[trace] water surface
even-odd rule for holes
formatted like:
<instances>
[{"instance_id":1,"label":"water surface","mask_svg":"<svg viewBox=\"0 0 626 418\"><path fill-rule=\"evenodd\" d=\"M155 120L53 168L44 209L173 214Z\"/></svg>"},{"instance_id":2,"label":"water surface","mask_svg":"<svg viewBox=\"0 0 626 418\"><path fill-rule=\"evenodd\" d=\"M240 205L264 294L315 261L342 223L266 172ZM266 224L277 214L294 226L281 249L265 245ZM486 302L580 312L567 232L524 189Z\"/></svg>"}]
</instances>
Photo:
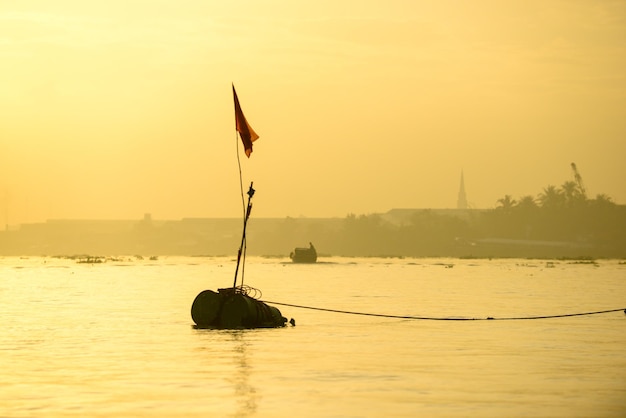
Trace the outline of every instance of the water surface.
<instances>
[{"instance_id":1,"label":"water surface","mask_svg":"<svg viewBox=\"0 0 626 418\"><path fill-rule=\"evenodd\" d=\"M80 264L65 258L5 258L0 258L0 304L3 313L0 340L0 416L21 417L203 416L314 417L467 417L621 417L626 415L626 316L623 312L551 319L508 321L431 321L344 314L274 305L286 316L295 319L297 326L278 329L220 331L195 329L189 313L192 301L201 290L232 286L235 262L232 258L166 257L155 260L118 259L99 264ZM294 265L286 259L249 258L245 267L245 283L261 289L263 300L356 312L441 318L517 317L585 312L626 307L626 265L613 260L584 264L564 261L346 258L327 258L314 265Z\"/></svg>"}]
</instances>

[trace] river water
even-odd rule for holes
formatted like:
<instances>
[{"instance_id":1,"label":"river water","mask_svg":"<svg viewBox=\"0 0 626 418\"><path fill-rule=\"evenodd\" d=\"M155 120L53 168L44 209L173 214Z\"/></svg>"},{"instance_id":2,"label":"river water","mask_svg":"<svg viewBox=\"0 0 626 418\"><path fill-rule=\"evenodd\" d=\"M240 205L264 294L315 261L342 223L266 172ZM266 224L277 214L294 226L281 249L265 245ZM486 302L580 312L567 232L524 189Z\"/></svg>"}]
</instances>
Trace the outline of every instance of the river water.
<instances>
[{"instance_id":1,"label":"river water","mask_svg":"<svg viewBox=\"0 0 626 418\"><path fill-rule=\"evenodd\" d=\"M190 314L191 303L201 290L232 286L235 263L233 258L163 257L156 260L118 259L99 264L78 264L76 260L47 257L20 258L0 257L0 306L2 317L0 340L0 417L204 417L208 416L261 417L626 417L626 316L622 311L593 315L527 320L442 321L392 318L331 312L277 305L284 316L296 320L296 327L255 330L195 330ZM589 263L552 260L497 260L342 258L329 257L314 265L297 265L280 258L248 258L245 265L245 284L261 289L265 301L363 313L440 318L494 318L556 315L626 308L626 264L613 259Z\"/></svg>"}]
</instances>

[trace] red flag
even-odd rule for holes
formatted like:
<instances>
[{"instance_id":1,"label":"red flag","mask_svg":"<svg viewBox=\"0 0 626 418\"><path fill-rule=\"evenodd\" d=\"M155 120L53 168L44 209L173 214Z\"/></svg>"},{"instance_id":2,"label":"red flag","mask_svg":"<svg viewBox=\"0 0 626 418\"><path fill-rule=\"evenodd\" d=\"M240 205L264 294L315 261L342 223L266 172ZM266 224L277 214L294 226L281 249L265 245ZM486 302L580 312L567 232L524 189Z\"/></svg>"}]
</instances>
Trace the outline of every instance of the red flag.
<instances>
[{"instance_id":1,"label":"red flag","mask_svg":"<svg viewBox=\"0 0 626 418\"><path fill-rule=\"evenodd\" d=\"M237 132L239 132L245 151L246 156L249 158L252 151L252 142L259 138L259 137L254 131L248 123L244 115L240 106L238 98L233 83L233 92L235 109L236 127Z\"/></svg>"}]
</instances>

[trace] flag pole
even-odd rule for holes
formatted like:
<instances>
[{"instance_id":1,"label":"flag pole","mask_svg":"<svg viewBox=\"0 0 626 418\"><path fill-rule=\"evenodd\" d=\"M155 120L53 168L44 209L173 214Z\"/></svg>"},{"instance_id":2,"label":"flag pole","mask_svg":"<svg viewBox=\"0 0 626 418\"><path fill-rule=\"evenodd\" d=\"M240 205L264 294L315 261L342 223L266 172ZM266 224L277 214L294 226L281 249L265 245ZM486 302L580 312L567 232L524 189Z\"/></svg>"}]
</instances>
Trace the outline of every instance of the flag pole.
<instances>
[{"instance_id":1,"label":"flag pole","mask_svg":"<svg viewBox=\"0 0 626 418\"><path fill-rule=\"evenodd\" d=\"M235 291L237 284L237 278L240 264L243 259L241 278L241 287L243 287L243 283L245 268L246 242L246 229L252 207L251 200L255 191L252 186L254 184L251 182L248 192L248 202L246 207L243 192L243 184L242 173L237 134L238 133L244 146L246 156L249 158L252 152L252 143L259 137L246 120L240 105L234 85L232 82L232 87L235 110L236 134L235 132L237 157L239 172L240 187L243 211L243 229L241 243L238 253L233 286L233 291Z\"/></svg>"},{"instance_id":2,"label":"flag pole","mask_svg":"<svg viewBox=\"0 0 626 418\"><path fill-rule=\"evenodd\" d=\"M241 242L238 252L236 268L235 273L233 287L233 291L236 288L238 272L241 260L243 254L244 266L245 264L246 240L246 231L247 223L249 219L251 211L252 205L251 200L255 192L253 188L253 182L251 182L248 192L248 200L247 207L245 212ZM244 272L244 268L242 264L241 287L243 287Z\"/></svg>"}]
</instances>

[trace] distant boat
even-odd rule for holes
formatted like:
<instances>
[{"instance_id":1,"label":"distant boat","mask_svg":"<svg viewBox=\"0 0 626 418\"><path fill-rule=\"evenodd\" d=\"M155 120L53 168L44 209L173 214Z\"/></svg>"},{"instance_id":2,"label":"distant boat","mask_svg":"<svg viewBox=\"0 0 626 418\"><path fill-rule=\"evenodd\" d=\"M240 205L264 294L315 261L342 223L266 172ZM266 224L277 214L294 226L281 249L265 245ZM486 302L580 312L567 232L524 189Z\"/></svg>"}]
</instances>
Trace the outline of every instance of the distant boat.
<instances>
[{"instance_id":1,"label":"distant boat","mask_svg":"<svg viewBox=\"0 0 626 418\"><path fill-rule=\"evenodd\" d=\"M312 243L309 243L309 248L303 247L299 247L295 248L293 252L290 255L290 259L295 263L315 263L317 260L317 253L315 248Z\"/></svg>"}]
</instances>

